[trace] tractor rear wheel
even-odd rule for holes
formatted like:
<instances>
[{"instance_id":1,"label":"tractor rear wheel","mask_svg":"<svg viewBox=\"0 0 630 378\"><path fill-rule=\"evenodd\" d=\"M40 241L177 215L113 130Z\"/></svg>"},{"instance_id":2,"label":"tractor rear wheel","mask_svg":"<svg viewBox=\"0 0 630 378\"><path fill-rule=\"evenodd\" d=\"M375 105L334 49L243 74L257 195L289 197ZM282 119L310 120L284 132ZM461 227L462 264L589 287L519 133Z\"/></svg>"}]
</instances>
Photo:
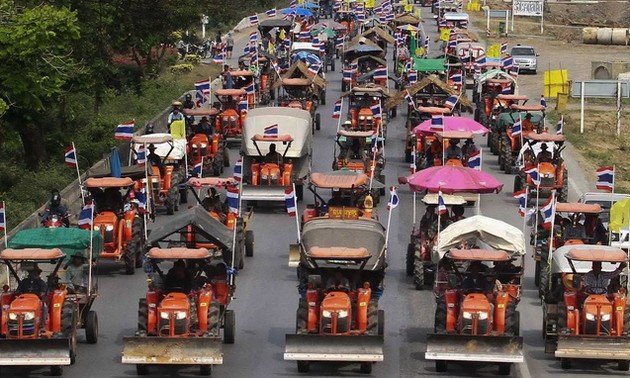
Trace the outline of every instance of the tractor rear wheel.
<instances>
[{"instance_id":1,"label":"tractor rear wheel","mask_svg":"<svg viewBox=\"0 0 630 378\"><path fill-rule=\"evenodd\" d=\"M415 285L415 289L418 290L423 290L425 285L425 273L424 264L417 255L414 261L414 278L413 280Z\"/></svg>"},{"instance_id":2,"label":"tractor rear wheel","mask_svg":"<svg viewBox=\"0 0 630 378\"><path fill-rule=\"evenodd\" d=\"M175 184L175 187L171 186L171 188L168 193L166 200L165 199L165 204L167 215L173 215L175 211L175 206L178 201L177 194L178 193L177 188L177 184Z\"/></svg>"},{"instance_id":3,"label":"tractor rear wheel","mask_svg":"<svg viewBox=\"0 0 630 378\"><path fill-rule=\"evenodd\" d=\"M370 374L372 373L372 369L373 363L371 362L362 362L360 365L360 373L365 374Z\"/></svg>"},{"instance_id":4,"label":"tractor rear wheel","mask_svg":"<svg viewBox=\"0 0 630 378\"><path fill-rule=\"evenodd\" d=\"M63 337L70 339L70 354L71 364L75 364L74 363L76 356L76 321L75 306L73 302L66 300L63 305L61 315L61 332Z\"/></svg>"},{"instance_id":5,"label":"tractor rear wheel","mask_svg":"<svg viewBox=\"0 0 630 378\"><path fill-rule=\"evenodd\" d=\"M541 269L541 263L540 261L536 261L535 264L535 275L534 280L535 286L540 288Z\"/></svg>"},{"instance_id":6,"label":"tractor rear wheel","mask_svg":"<svg viewBox=\"0 0 630 378\"><path fill-rule=\"evenodd\" d=\"M245 255L248 257L253 257L254 255L254 235L253 230L247 230L245 233Z\"/></svg>"},{"instance_id":7,"label":"tractor rear wheel","mask_svg":"<svg viewBox=\"0 0 630 378\"><path fill-rule=\"evenodd\" d=\"M227 146L224 146L222 151L223 157L223 167L230 167L229 152Z\"/></svg>"},{"instance_id":8,"label":"tractor rear wheel","mask_svg":"<svg viewBox=\"0 0 630 378\"><path fill-rule=\"evenodd\" d=\"M498 374L501 375L510 375L511 367L511 363L500 363L499 366L499 370Z\"/></svg>"},{"instance_id":9,"label":"tractor rear wheel","mask_svg":"<svg viewBox=\"0 0 630 378\"><path fill-rule=\"evenodd\" d=\"M296 314L296 334L304 334L308 333L308 305L305 299L301 298L299 304Z\"/></svg>"},{"instance_id":10,"label":"tractor rear wheel","mask_svg":"<svg viewBox=\"0 0 630 378\"><path fill-rule=\"evenodd\" d=\"M198 315L196 299L192 297L188 297L189 302L190 312L189 319L189 323L192 329L193 328L198 329Z\"/></svg>"},{"instance_id":11,"label":"tractor rear wheel","mask_svg":"<svg viewBox=\"0 0 630 378\"><path fill-rule=\"evenodd\" d=\"M563 332L567 330L567 309L566 305L563 300L559 302L558 301L557 314L557 329L558 333Z\"/></svg>"},{"instance_id":12,"label":"tractor rear wheel","mask_svg":"<svg viewBox=\"0 0 630 378\"><path fill-rule=\"evenodd\" d=\"M503 171L507 174L511 174L512 173L513 161L512 151L509 142L504 145L503 167Z\"/></svg>"},{"instance_id":13,"label":"tractor rear wheel","mask_svg":"<svg viewBox=\"0 0 630 378\"><path fill-rule=\"evenodd\" d=\"M412 276L414 272L415 254L415 243L410 243L408 244L406 256L406 275L408 276Z\"/></svg>"},{"instance_id":14,"label":"tractor rear wheel","mask_svg":"<svg viewBox=\"0 0 630 378\"><path fill-rule=\"evenodd\" d=\"M521 190L523 186L522 184L522 180L520 174L517 174L514 178L513 192L515 193Z\"/></svg>"},{"instance_id":15,"label":"tractor rear wheel","mask_svg":"<svg viewBox=\"0 0 630 378\"><path fill-rule=\"evenodd\" d=\"M630 304L628 304L625 309L624 316L624 323L623 334L626 336L630 336Z\"/></svg>"},{"instance_id":16,"label":"tractor rear wheel","mask_svg":"<svg viewBox=\"0 0 630 378\"><path fill-rule=\"evenodd\" d=\"M208 376L212 375L212 365L200 365L200 375L203 376Z\"/></svg>"},{"instance_id":17,"label":"tractor rear wheel","mask_svg":"<svg viewBox=\"0 0 630 378\"><path fill-rule=\"evenodd\" d=\"M146 298L141 298L140 300L139 298L138 311L138 319L137 330L141 333L146 333L147 331L148 319L148 307Z\"/></svg>"},{"instance_id":18,"label":"tractor rear wheel","mask_svg":"<svg viewBox=\"0 0 630 378\"><path fill-rule=\"evenodd\" d=\"M321 97L320 101L321 105L326 105L326 92L325 90L321 92Z\"/></svg>"},{"instance_id":19,"label":"tractor rear wheel","mask_svg":"<svg viewBox=\"0 0 630 378\"><path fill-rule=\"evenodd\" d=\"M297 368L298 372L302 373L306 373L309 372L310 368L310 364L309 361L297 361Z\"/></svg>"},{"instance_id":20,"label":"tractor rear wheel","mask_svg":"<svg viewBox=\"0 0 630 378\"><path fill-rule=\"evenodd\" d=\"M96 311L88 311L85 322L85 331L86 339L88 344L96 344L98 340L98 317Z\"/></svg>"},{"instance_id":21,"label":"tractor rear wheel","mask_svg":"<svg viewBox=\"0 0 630 378\"><path fill-rule=\"evenodd\" d=\"M133 222L132 227L132 239L127 244L123 257L125 265L125 270L126 274L134 274L136 268L142 267L142 261L141 257L143 245L144 230L143 219L139 217L136 217Z\"/></svg>"},{"instance_id":22,"label":"tractor rear wheel","mask_svg":"<svg viewBox=\"0 0 630 378\"><path fill-rule=\"evenodd\" d=\"M207 315L207 331L214 336L220 336L220 325L219 321L220 317L220 304L215 298L211 303Z\"/></svg>"},{"instance_id":23,"label":"tractor rear wheel","mask_svg":"<svg viewBox=\"0 0 630 378\"><path fill-rule=\"evenodd\" d=\"M379 328L378 319L379 312L378 307L378 301L374 299L371 299L368 305L368 322L366 332L371 335L378 335L378 326Z\"/></svg>"},{"instance_id":24,"label":"tractor rear wheel","mask_svg":"<svg viewBox=\"0 0 630 378\"><path fill-rule=\"evenodd\" d=\"M445 299L443 296L436 299L436 308L434 320L434 332L437 334L446 333L446 319L447 315L446 312L446 304Z\"/></svg>"},{"instance_id":25,"label":"tractor rear wheel","mask_svg":"<svg viewBox=\"0 0 630 378\"><path fill-rule=\"evenodd\" d=\"M223 330L224 342L226 344L234 344L235 340L235 314L233 310L225 310L224 317L224 332Z\"/></svg>"},{"instance_id":26,"label":"tractor rear wheel","mask_svg":"<svg viewBox=\"0 0 630 378\"><path fill-rule=\"evenodd\" d=\"M384 336L385 324L385 319L384 310L380 309L379 309L377 314L378 324L377 331L378 336Z\"/></svg>"},{"instance_id":27,"label":"tractor rear wheel","mask_svg":"<svg viewBox=\"0 0 630 378\"><path fill-rule=\"evenodd\" d=\"M505 319L505 334L511 335L518 336L519 328L519 324L517 324L519 320L518 312L516 310L516 306L513 302L509 302L506 308Z\"/></svg>"}]
</instances>

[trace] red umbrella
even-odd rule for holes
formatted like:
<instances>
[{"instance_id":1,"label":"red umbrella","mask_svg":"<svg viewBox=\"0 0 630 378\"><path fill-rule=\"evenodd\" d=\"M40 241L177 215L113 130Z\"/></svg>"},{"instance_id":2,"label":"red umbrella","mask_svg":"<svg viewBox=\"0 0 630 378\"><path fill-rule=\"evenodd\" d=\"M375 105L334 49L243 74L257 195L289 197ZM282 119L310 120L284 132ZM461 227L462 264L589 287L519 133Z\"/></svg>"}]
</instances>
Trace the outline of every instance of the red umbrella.
<instances>
[{"instance_id":1,"label":"red umbrella","mask_svg":"<svg viewBox=\"0 0 630 378\"><path fill-rule=\"evenodd\" d=\"M436 193L441 191L446 194L461 193L487 193L500 192L504 185L489 174L485 172L466 167L452 166L438 166L421 170L407 177L400 177L398 181L402 184L409 184L411 191Z\"/></svg>"},{"instance_id":2,"label":"red umbrella","mask_svg":"<svg viewBox=\"0 0 630 378\"><path fill-rule=\"evenodd\" d=\"M453 131L470 132L474 134L485 134L490 131L484 126L472 119L464 117L447 116L443 118L444 124L443 131ZM424 121L414 128L413 132L417 134L421 133L424 134L431 134L435 132L435 130L431 128L431 119L429 119Z\"/></svg>"}]
</instances>

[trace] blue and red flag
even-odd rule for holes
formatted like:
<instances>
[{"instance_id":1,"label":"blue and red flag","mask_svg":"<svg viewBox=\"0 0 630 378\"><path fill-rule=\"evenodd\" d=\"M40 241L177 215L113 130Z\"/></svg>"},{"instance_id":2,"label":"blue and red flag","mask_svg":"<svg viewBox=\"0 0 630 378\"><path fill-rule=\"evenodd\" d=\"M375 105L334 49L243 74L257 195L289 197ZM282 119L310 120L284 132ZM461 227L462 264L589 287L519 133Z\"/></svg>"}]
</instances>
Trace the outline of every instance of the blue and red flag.
<instances>
[{"instance_id":1,"label":"blue and red flag","mask_svg":"<svg viewBox=\"0 0 630 378\"><path fill-rule=\"evenodd\" d=\"M69 166L73 166L73 167L77 166L77 162L76 151L74 147L74 145L70 146L71 147L66 148L64 156L64 163Z\"/></svg>"},{"instance_id":2,"label":"blue and red flag","mask_svg":"<svg viewBox=\"0 0 630 378\"><path fill-rule=\"evenodd\" d=\"M125 122L118 125L117 126L115 132L115 139L124 140L130 140L133 138L134 128L134 123L135 122L131 121L129 122Z\"/></svg>"},{"instance_id":3,"label":"blue and red flag","mask_svg":"<svg viewBox=\"0 0 630 378\"><path fill-rule=\"evenodd\" d=\"M238 215L239 213L239 197L240 195L238 187L234 186L228 186L226 189L226 198L229 211Z\"/></svg>"},{"instance_id":4,"label":"blue and red flag","mask_svg":"<svg viewBox=\"0 0 630 378\"><path fill-rule=\"evenodd\" d=\"M443 198L442 193L443 192L439 192L438 195L438 211L439 215L444 215L448 213L448 211Z\"/></svg>"},{"instance_id":5,"label":"blue and red flag","mask_svg":"<svg viewBox=\"0 0 630 378\"><path fill-rule=\"evenodd\" d=\"M400 201L399 197L397 193L397 187L393 186L391 187L390 188L390 199L387 205L388 210L391 210L395 208L399 205Z\"/></svg>"},{"instance_id":6,"label":"blue and red flag","mask_svg":"<svg viewBox=\"0 0 630 378\"><path fill-rule=\"evenodd\" d=\"M342 100L339 100L335 102L332 118L337 119L339 119L341 116L342 104Z\"/></svg>"},{"instance_id":7,"label":"blue and red flag","mask_svg":"<svg viewBox=\"0 0 630 378\"><path fill-rule=\"evenodd\" d=\"M482 154L481 150L478 150L470 155L468 159L468 167L477 170L481 170L482 164Z\"/></svg>"},{"instance_id":8,"label":"blue and red flag","mask_svg":"<svg viewBox=\"0 0 630 378\"><path fill-rule=\"evenodd\" d=\"M614 191L615 171L614 166L604 166L596 170L597 179L596 184L596 188L603 191L612 192Z\"/></svg>"},{"instance_id":9,"label":"blue and red flag","mask_svg":"<svg viewBox=\"0 0 630 378\"><path fill-rule=\"evenodd\" d=\"M265 137L272 138L277 138L278 136L278 124L274 124L264 128L263 136Z\"/></svg>"},{"instance_id":10,"label":"blue and red flag","mask_svg":"<svg viewBox=\"0 0 630 378\"><path fill-rule=\"evenodd\" d=\"M519 206L518 211L521 216L524 216L526 212L527 206L527 190L521 190L513 193L513 197L516 198L519 202Z\"/></svg>"},{"instance_id":11,"label":"blue and red flag","mask_svg":"<svg viewBox=\"0 0 630 378\"><path fill-rule=\"evenodd\" d=\"M290 188L285 189L285 203L288 215L292 217L296 217L297 211L296 200L295 193L292 187Z\"/></svg>"}]
</instances>

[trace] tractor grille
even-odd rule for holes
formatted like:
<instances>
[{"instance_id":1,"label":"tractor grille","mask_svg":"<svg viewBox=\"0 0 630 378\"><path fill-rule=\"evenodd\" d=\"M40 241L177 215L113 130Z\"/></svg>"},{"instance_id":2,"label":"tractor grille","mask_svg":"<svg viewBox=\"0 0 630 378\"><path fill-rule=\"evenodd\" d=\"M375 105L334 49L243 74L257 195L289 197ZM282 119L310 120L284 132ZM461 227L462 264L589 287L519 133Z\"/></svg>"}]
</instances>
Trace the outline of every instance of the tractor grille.
<instances>
[{"instance_id":1,"label":"tractor grille","mask_svg":"<svg viewBox=\"0 0 630 378\"><path fill-rule=\"evenodd\" d=\"M542 187L551 187L555 185L555 178L553 177L541 177L540 182L541 182L540 185Z\"/></svg>"},{"instance_id":2,"label":"tractor grille","mask_svg":"<svg viewBox=\"0 0 630 378\"><path fill-rule=\"evenodd\" d=\"M466 334L471 335L473 334L473 319L463 319L462 326L462 334ZM484 335L488 333L488 321L486 320L478 320L477 323L477 332L475 332L479 335Z\"/></svg>"},{"instance_id":3,"label":"tractor grille","mask_svg":"<svg viewBox=\"0 0 630 378\"><path fill-rule=\"evenodd\" d=\"M103 239L104 243L110 243L114 242L114 231L112 230L110 231L104 231L104 235Z\"/></svg>"},{"instance_id":4,"label":"tractor grille","mask_svg":"<svg viewBox=\"0 0 630 378\"><path fill-rule=\"evenodd\" d=\"M596 335L597 333L597 323L596 319L595 321L586 320L585 327L585 334L590 335ZM602 321L600 324L600 334L603 335L610 335L611 325L611 321L609 320L607 321Z\"/></svg>"},{"instance_id":5,"label":"tractor grille","mask_svg":"<svg viewBox=\"0 0 630 378\"><path fill-rule=\"evenodd\" d=\"M22 334L25 336L30 336L34 335L35 331L35 320L28 321L23 321ZM19 329L18 320L8 320L8 326L9 336L17 337L19 334Z\"/></svg>"},{"instance_id":6,"label":"tractor grille","mask_svg":"<svg viewBox=\"0 0 630 378\"><path fill-rule=\"evenodd\" d=\"M337 321L337 332L335 333L345 333L349 331L349 320L348 316L343 318L338 318ZM323 333L330 334L332 333L332 318L328 318L326 317L322 319Z\"/></svg>"},{"instance_id":7,"label":"tractor grille","mask_svg":"<svg viewBox=\"0 0 630 378\"><path fill-rule=\"evenodd\" d=\"M173 321L175 329L175 335L182 335L187 333L187 326L186 328L187 319L182 319L180 320L175 320ZM162 335L168 336L170 333L170 323L169 319L160 319L159 326L160 331Z\"/></svg>"}]
</instances>

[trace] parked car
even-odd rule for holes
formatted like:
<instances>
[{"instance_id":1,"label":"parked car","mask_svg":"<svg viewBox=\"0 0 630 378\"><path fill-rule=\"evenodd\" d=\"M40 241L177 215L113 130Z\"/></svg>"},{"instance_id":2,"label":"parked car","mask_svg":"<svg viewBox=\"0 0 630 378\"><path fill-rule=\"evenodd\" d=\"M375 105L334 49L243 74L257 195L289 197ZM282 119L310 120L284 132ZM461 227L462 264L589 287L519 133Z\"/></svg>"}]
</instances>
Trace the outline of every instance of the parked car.
<instances>
[{"instance_id":1,"label":"parked car","mask_svg":"<svg viewBox=\"0 0 630 378\"><path fill-rule=\"evenodd\" d=\"M529 71L535 74L537 73L537 58L539 55L534 48L535 47L517 44L516 46L512 47L510 54L513 58L514 64L519 67L519 72Z\"/></svg>"}]
</instances>

